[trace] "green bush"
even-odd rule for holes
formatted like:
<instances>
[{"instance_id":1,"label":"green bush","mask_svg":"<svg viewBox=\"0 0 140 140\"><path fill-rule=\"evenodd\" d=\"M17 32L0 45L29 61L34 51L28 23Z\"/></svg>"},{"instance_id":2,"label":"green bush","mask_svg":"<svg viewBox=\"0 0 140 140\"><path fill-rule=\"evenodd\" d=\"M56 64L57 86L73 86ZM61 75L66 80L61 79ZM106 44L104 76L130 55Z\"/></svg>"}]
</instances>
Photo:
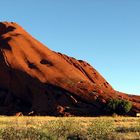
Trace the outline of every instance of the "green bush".
<instances>
[{"instance_id":1,"label":"green bush","mask_svg":"<svg viewBox=\"0 0 140 140\"><path fill-rule=\"evenodd\" d=\"M116 113L120 115L124 115L130 111L132 107L132 103L130 101L119 99L112 99L107 103L107 107L106 108L107 112L112 113L110 114Z\"/></svg>"}]
</instances>

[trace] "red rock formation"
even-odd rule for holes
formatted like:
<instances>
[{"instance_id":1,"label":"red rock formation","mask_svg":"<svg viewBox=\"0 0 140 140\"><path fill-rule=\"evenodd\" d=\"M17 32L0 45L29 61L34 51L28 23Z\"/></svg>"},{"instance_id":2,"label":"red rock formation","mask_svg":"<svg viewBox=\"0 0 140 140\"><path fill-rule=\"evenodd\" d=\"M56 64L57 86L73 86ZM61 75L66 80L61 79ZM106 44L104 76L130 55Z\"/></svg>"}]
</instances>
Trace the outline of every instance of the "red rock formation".
<instances>
[{"instance_id":1,"label":"red rock formation","mask_svg":"<svg viewBox=\"0 0 140 140\"><path fill-rule=\"evenodd\" d=\"M91 66L87 62L70 57L63 54L52 51L48 48L35 39L30 35L21 27L17 24L12 22L1 22L0 25L0 114L8 115L12 115L18 112L22 112L25 116L32 111L38 115L53 115L64 114L88 116L89 115L100 115L104 114L103 107L107 100L114 97L119 98L123 98L129 100L133 102L133 108L131 114L136 112L140 112L140 97L125 94L115 91L107 81ZM61 109L57 109L61 107Z\"/></svg>"}]
</instances>

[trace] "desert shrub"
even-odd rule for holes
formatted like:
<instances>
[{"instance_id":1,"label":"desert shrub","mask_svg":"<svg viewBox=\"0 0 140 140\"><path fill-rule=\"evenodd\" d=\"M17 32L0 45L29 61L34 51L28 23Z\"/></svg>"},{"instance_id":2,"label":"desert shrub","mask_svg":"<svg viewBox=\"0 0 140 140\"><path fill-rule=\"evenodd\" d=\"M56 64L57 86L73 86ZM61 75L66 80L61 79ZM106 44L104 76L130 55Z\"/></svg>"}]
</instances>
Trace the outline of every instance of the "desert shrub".
<instances>
[{"instance_id":1,"label":"desert shrub","mask_svg":"<svg viewBox=\"0 0 140 140\"><path fill-rule=\"evenodd\" d=\"M81 123L77 123L73 120L71 119L67 120L57 119L59 120L48 121L47 124L45 124L44 128L51 138L52 137L54 139L61 139L76 140L80 139L80 140L84 139L84 138L86 135L84 131L83 127Z\"/></svg>"},{"instance_id":2,"label":"desert shrub","mask_svg":"<svg viewBox=\"0 0 140 140\"><path fill-rule=\"evenodd\" d=\"M51 138L45 133L40 130L36 129L32 127L26 128L11 127L7 127L0 130L0 135L1 139L6 140L20 140L24 139L29 140L50 140Z\"/></svg>"},{"instance_id":3,"label":"desert shrub","mask_svg":"<svg viewBox=\"0 0 140 140\"><path fill-rule=\"evenodd\" d=\"M107 104L106 110L108 111L106 112L112 113L110 114L116 113L120 115L123 115L127 113L131 110L132 106L132 103L130 101L118 99L111 99Z\"/></svg>"},{"instance_id":4,"label":"desert shrub","mask_svg":"<svg viewBox=\"0 0 140 140\"><path fill-rule=\"evenodd\" d=\"M87 132L88 139L97 140L97 139L101 139L106 140L113 139L114 135L113 134L115 133L113 133L115 130L115 128L113 124L113 121L97 120L95 120L91 122L88 127Z\"/></svg>"},{"instance_id":5,"label":"desert shrub","mask_svg":"<svg viewBox=\"0 0 140 140\"><path fill-rule=\"evenodd\" d=\"M135 132L140 132L140 127L136 126L130 127L122 127L124 126L116 128L116 132L124 133Z\"/></svg>"},{"instance_id":6,"label":"desert shrub","mask_svg":"<svg viewBox=\"0 0 140 140\"><path fill-rule=\"evenodd\" d=\"M49 136L55 140L55 139L68 140L84 140L105 139L103 140L108 139L111 137L113 137L114 128L113 121L101 120L94 120L89 123L90 124L85 124L78 122L75 121L71 119L67 120L57 119L59 120L56 120L48 121L46 125L45 123L43 130L44 128L49 135Z\"/></svg>"}]
</instances>

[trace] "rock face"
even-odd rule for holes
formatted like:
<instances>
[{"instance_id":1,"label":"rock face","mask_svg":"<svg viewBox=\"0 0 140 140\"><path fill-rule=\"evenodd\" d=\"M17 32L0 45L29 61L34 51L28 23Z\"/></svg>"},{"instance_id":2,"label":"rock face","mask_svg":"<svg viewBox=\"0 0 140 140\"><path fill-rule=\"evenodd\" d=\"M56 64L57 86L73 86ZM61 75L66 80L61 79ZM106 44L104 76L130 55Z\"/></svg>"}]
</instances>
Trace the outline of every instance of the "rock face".
<instances>
[{"instance_id":1,"label":"rock face","mask_svg":"<svg viewBox=\"0 0 140 140\"><path fill-rule=\"evenodd\" d=\"M91 66L87 62L70 57L60 53L55 52L51 50L45 46L35 39L30 35L21 27L17 24L12 22L1 22L0 25L0 115L13 115L17 113L17 112L21 112L25 115L31 114L38 115L60 115L64 116L73 115L80 116L99 115L103 115L104 113L103 107L107 100L114 97L121 98L129 100L133 102L133 107L131 111L131 115L137 112L140 112L140 97L125 94L115 91L107 81Z\"/></svg>"}]
</instances>

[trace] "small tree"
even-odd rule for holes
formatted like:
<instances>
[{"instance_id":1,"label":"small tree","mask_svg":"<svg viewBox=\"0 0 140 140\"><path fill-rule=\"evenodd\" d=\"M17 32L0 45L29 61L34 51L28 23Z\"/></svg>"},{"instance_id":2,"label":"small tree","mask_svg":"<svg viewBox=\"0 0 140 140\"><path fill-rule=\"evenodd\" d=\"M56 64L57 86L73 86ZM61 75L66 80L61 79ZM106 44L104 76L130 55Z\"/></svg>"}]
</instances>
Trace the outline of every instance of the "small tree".
<instances>
[{"instance_id":1,"label":"small tree","mask_svg":"<svg viewBox=\"0 0 140 140\"><path fill-rule=\"evenodd\" d=\"M116 113L120 115L123 115L127 113L131 110L132 106L132 103L130 101L119 99L113 99L109 100L109 102L107 104L107 108L106 108L108 113L112 113L110 114Z\"/></svg>"}]
</instances>

